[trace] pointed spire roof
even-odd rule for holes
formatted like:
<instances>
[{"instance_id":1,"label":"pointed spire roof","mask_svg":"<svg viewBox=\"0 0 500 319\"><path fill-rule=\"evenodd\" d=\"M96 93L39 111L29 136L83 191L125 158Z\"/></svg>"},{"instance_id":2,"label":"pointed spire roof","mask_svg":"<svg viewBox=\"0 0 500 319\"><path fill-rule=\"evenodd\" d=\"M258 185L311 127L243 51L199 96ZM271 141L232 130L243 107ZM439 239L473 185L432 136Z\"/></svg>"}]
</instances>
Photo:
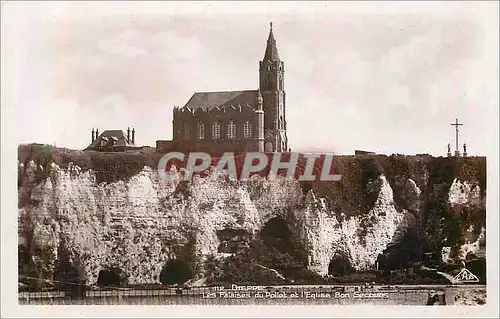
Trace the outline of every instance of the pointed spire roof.
<instances>
[{"instance_id":1,"label":"pointed spire roof","mask_svg":"<svg viewBox=\"0 0 500 319\"><path fill-rule=\"evenodd\" d=\"M260 89L260 87L257 91L257 95L256 100L257 100L257 104L261 104L263 103L263 99Z\"/></svg>"},{"instance_id":2,"label":"pointed spire roof","mask_svg":"<svg viewBox=\"0 0 500 319\"><path fill-rule=\"evenodd\" d=\"M271 61L280 61L275 39L274 38L272 26L272 22L270 22L270 28L264 59L264 61L270 60Z\"/></svg>"},{"instance_id":3,"label":"pointed spire roof","mask_svg":"<svg viewBox=\"0 0 500 319\"><path fill-rule=\"evenodd\" d=\"M262 99L262 97L260 89L260 87L257 91L257 97L258 99Z\"/></svg>"}]
</instances>

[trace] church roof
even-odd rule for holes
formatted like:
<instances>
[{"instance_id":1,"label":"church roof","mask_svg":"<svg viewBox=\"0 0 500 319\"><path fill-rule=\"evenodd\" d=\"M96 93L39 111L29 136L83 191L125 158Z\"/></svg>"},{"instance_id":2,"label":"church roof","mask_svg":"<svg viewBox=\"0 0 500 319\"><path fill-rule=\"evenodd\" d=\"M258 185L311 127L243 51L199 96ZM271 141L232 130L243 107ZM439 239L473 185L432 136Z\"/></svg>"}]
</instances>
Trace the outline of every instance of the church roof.
<instances>
[{"instance_id":1,"label":"church roof","mask_svg":"<svg viewBox=\"0 0 500 319\"><path fill-rule=\"evenodd\" d=\"M265 61L269 60L270 61L280 61L280 60L275 39L273 34L272 23L270 25L270 29L265 53L264 60Z\"/></svg>"},{"instance_id":2,"label":"church roof","mask_svg":"<svg viewBox=\"0 0 500 319\"><path fill-rule=\"evenodd\" d=\"M106 130L100 134L99 137L94 140L87 148L88 149L94 149L98 147L100 143L101 140L107 141L111 140L115 140L114 146L134 146L134 144L127 140L127 138L126 133L122 130Z\"/></svg>"},{"instance_id":3,"label":"church roof","mask_svg":"<svg viewBox=\"0 0 500 319\"><path fill-rule=\"evenodd\" d=\"M255 106L256 101L258 92L257 90L244 90L242 91L231 91L209 92L198 92L194 93L185 106L191 109L195 110L202 107L206 108L209 110L219 106L228 106L232 105L236 106L249 104L251 106Z\"/></svg>"}]
</instances>

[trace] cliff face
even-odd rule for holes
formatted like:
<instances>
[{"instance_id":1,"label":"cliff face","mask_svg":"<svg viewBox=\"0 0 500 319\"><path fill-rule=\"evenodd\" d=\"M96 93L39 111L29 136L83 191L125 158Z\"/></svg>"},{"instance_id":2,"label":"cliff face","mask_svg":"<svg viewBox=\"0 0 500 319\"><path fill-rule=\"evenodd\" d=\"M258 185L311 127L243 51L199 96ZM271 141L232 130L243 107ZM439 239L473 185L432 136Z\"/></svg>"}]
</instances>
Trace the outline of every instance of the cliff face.
<instances>
[{"instance_id":1,"label":"cliff face","mask_svg":"<svg viewBox=\"0 0 500 319\"><path fill-rule=\"evenodd\" d=\"M339 156L334 159L336 172L342 174L342 181L330 184L302 184L297 181L276 180L272 182L258 176L247 182L228 182L224 179L194 178L192 182L168 183L159 180L156 167L161 155L148 151L116 153L82 152L36 145L19 146L18 185L19 197L20 273L39 278L57 278L70 268L89 284L96 284L102 271L112 272L125 284L169 282L168 276L200 279L266 282L270 278L291 278L333 274L339 263L352 270L369 270L381 265L396 269L410 262L422 261L427 253L439 254L442 263L458 263L463 260L485 256L485 230L486 158L451 158L376 156L367 157ZM256 278L252 269L258 269L267 274ZM391 259L391 248L400 257Z\"/></svg>"}]
</instances>

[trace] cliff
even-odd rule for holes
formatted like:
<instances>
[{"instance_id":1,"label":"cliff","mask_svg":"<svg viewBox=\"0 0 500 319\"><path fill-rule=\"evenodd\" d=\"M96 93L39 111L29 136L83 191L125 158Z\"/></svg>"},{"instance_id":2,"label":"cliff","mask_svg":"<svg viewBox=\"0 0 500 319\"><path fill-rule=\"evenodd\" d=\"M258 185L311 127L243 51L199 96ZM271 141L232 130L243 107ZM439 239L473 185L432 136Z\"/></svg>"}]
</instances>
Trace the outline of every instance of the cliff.
<instances>
[{"instance_id":1,"label":"cliff","mask_svg":"<svg viewBox=\"0 0 500 319\"><path fill-rule=\"evenodd\" d=\"M334 161L335 172L343 175L338 183L304 183L279 179L272 181L258 176L247 182L233 182L220 178L214 181L207 178L195 177L192 182L167 183L159 180L156 166L162 155L149 150L108 153L71 150L33 144L20 146L18 150L19 270L21 275L62 281L69 276L77 276L89 285L100 283L130 284L179 283L201 279L207 283L218 281L258 283L291 282L322 282L329 275L339 279L353 273L386 270L407 269L416 264L432 264L441 268L484 259L486 222L486 161L485 157L447 158L424 156L335 156Z\"/></svg>"}]
</instances>

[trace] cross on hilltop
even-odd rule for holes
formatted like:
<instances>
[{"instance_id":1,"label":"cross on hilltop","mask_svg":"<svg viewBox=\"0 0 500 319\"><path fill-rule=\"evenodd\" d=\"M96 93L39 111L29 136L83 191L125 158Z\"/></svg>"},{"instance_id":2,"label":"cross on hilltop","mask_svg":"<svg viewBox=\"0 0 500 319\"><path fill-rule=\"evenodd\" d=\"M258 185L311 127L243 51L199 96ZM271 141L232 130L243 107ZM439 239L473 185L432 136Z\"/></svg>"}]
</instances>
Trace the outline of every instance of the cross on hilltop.
<instances>
[{"instance_id":1,"label":"cross on hilltop","mask_svg":"<svg viewBox=\"0 0 500 319\"><path fill-rule=\"evenodd\" d=\"M455 126L456 133L455 140L455 156L458 157L460 156L459 145L459 126L463 126L463 124L459 122L458 118L456 118L456 122L451 124L453 126ZM466 144L464 142L464 151L463 156L467 156L466 148ZM448 144L448 156L451 156L450 144Z\"/></svg>"}]
</instances>

